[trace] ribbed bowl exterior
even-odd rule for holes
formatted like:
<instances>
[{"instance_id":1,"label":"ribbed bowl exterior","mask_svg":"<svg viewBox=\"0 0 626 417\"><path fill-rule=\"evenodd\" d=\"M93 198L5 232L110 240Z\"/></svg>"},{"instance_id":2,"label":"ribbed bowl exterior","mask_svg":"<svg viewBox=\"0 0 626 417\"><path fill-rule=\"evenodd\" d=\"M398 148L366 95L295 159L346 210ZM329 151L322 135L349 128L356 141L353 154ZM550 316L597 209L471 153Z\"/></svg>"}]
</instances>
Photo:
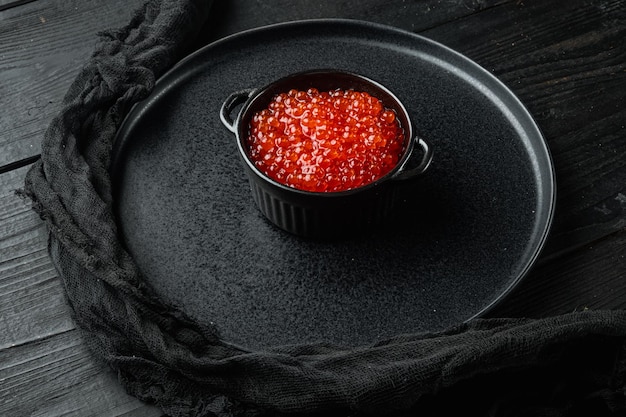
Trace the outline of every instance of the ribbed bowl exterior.
<instances>
[{"instance_id":1,"label":"ribbed bowl exterior","mask_svg":"<svg viewBox=\"0 0 626 417\"><path fill-rule=\"evenodd\" d=\"M259 209L269 221L285 231L304 237L328 239L346 238L359 234L365 234L377 227L386 219L394 206L395 192L394 187L382 187L364 195L335 198L331 196L304 196L296 194L297 198L286 198L283 192L261 182L253 173L250 177L250 185L254 201Z\"/></svg>"}]
</instances>

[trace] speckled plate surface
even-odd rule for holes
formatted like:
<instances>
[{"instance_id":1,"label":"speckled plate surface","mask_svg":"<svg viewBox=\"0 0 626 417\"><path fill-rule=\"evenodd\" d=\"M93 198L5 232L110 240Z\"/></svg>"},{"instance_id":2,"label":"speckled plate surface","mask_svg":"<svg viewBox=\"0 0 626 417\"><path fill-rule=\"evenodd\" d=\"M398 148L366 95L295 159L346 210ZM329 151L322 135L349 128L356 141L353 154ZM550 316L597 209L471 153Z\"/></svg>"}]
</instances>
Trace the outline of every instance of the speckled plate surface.
<instances>
[{"instance_id":1,"label":"speckled plate surface","mask_svg":"<svg viewBox=\"0 0 626 417\"><path fill-rule=\"evenodd\" d=\"M147 280L164 299L201 321L214 322L225 340L252 348L281 344L325 342L353 345L370 344L401 333L438 330L483 314L508 293L529 270L543 246L552 218L555 196L554 169L544 139L528 112L514 95L492 75L462 55L423 37L376 24L342 20L320 20L287 23L248 31L211 44L181 62L160 80L150 98L136 106L120 131L112 168L120 229L127 246ZM335 68L360 73L385 85L405 104L418 131L431 142L436 154L429 171L406 189L406 199L386 228L361 238L332 243L311 241L291 236L269 224L254 206L233 135L221 125L218 109L232 91L261 86L289 74L315 68Z\"/></svg>"}]
</instances>

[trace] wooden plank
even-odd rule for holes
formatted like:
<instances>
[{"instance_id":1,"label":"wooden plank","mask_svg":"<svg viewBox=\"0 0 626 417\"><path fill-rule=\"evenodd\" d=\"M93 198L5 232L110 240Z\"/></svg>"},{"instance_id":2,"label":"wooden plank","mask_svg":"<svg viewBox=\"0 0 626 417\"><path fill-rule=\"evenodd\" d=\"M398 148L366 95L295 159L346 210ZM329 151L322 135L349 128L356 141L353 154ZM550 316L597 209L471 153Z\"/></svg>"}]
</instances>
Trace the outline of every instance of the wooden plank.
<instances>
[{"instance_id":1,"label":"wooden plank","mask_svg":"<svg viewBox=\"0 0 626 417\"><path fill-rule=\"evenodd\" d=\"M227 2L214 2L212 18L209 23L209 33L205 39L209 40L256 27L294 20L332 18L359 19L394 26L405 30L417 32L448 22L452 22L463 17L515 0L475 0L471 1L443 0L410 1L402 0L346 0L342 1L330 0L322 0L307 2L297 2L286 0L258 1L251 7L252 2L245 0L231 0Z\"/></svg>"},{"instance_id":2,"label":"wooden plank","mask_svg":"<svg viewBox=\"0 0 626 417\"><path fill-rule=\"evenodd\" d=\"M0 349L0 416L48 416L52 415L75 416L120 416L155 417L163 415L159 409L141 402L135 398L126 394L111 370L95 360L82 341L76 329L47 337L35 342L6 349Z\"/></svg>"},{"instance_id":3,"label":"wooden plank","mask_svg":"<svg viewBox=\"0 0 626 417\"><path fill-rule=\"evenodd\" d=\"M565 215L557 216L551 237L548 241L544 252L545 256L553 256L572 250L577 250L592 242L598 241L604 237L626 228L626 192L621 191L584 209ZM564 197L560 202L560 213L566 212L567 206L567 201Z\"/></svg>"},{"instance_id":4,"label":"wooden plank","mask_svg":"<svg viewBox=\"0 0 626 417\"><path fill-rule=\"evenodd\" d=\"M38 0L37 2L0 12L0 106L4 112L4 117L0 118L0 166L38 154L43 134L52 117L59 111L62 98L79 69L92 51L96 41L96 32L105 28L125 26L131 13L144 0L111 0L104 2L97 0ZM408 2L401 0L336 1L294 2L285 0L255 3L245 0L235 0L227 2L215 2L212 16L195 47L201 46L220 37L257 26L298 19L339 17L368 20L395 25L404 29L419 30L462 17L510 0L478 0L467 2L432 0L421 2Z\"/></svg>"},{"instance_id":5,"label":"wooden plank","mask_svg":"<svg viewBox=\"0 0 626 417\"><path fill-rule=\"evenodd\" d=\"M88 352L70 315L62 284L47 255L45 227L26 201L15 195L15 190L22 186L27 167L0 175L0 416L72 415L105 415L147 417L161 415L159 411L125 394L110 370L104 367Z\"/></svg>"},{"instance_id":6,"label":"wooden plank","mask_svg":"<svg viewBox=\"0 0 626 417\"><path fill-rule=\"evenodd\" d=\"M2 11L15 7L17 7L36 0L0 0L0 11Z\"/></svg>"},{"instance_id":7,"label":"wooden plank","mask_svg":"<svg viewBox=\"0 0 626 417\"><path fill-rule=\"evenodd\" d=\"M542 258L536 267L513 291L503 302L487 316L492 317L543 317L590 309L626 309L626 289L623 284L626 274L626 227L619 231L596 242L590 242L576 250L568 253Z\"/></svg>"},{"instance_id":8,"label":"wooden plank","mask_svg":"<svg viewBox=\"0 0 626 417\"><path fill-rule=\"evenodd\" d=\"M83 63L90 55L97 40L96 32L111 27L118 27L126 24L135 8L142 4L144 0L116 0L103 2L96 0L67 1L55 0L41 0L0 12L0 108L4 109L0 120L0 166L38 154L43 133L52 117L59 111L61 101L68 87Z\"/></svg>"},{"instance_id":9,"label":"wooden plank","mask_svg":"<svg viewBox=\"0 0 626 417\"><path fill-rule=\"evenodd\" d=\"M45 230L42 223L26 202L15 195L14 190L22 185L25 168L0 176L0 252L2 256L0 260L0 349L24 344L42 337L70 330L75 327L69 318L69 310L63 297L63 289L47 254Z\"/></svg>"},{"instance_id":10,"label":"wooden plank","mask_svg":"<svg viewBox=\"0 0 626 417\"><path fill-rule=\"evenodd\" d=\"M29 157L9 163L0 167L0 174L12 171L31 164L40 159L41 155L34 155L36 156Z\"/></svg>"}]
</instances>

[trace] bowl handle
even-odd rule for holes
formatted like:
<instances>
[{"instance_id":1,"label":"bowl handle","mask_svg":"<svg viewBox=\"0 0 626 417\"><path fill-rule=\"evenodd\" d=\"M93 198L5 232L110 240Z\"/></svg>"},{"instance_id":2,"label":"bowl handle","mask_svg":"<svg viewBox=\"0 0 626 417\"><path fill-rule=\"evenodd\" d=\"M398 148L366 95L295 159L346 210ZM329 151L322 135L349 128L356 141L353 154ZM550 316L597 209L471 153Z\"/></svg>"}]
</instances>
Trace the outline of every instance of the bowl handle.
<instances>
[{"instance_id":1,"label":"bowl handle","mask_svg":"<svg viewBox=\"0 0 626 417\"><path fill-rule=\"evenodd\" d=\"M228 96L222 105L220 111L220 117L221 121L226 128L233 133L236 133L236 128L235 123L231 115L235 107L243 103L247 100L254 94L255 90L253 89L247 89L234 92Z\"/></svg>"},{"instance_id":2,"label":"bowl handle","mask_svg":"<svg viewBox=\"0 0 626 417\"><path fill-rule=\"evenodd\" d=\"M414 141L414 145L411 150L409 155L397 173L393 176L393 180L401 180L399 181L408 180L414 178L425 172L431 164L433 157L433 150L426 140L416 135L413 140ZM421 148L423 153L421 161L417 166L405 169L406 165L413 156L415 152L416 144Z\"/></svg>"}]
</instances>

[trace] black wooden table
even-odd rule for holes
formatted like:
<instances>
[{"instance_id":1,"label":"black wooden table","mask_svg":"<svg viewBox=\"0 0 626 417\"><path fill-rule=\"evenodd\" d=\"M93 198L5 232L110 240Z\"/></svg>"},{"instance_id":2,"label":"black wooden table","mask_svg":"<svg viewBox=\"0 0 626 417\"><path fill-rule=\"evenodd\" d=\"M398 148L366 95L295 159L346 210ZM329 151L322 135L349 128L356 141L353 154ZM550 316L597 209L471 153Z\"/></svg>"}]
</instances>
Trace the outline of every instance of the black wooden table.
<instances>
[{"instance_id":1,"label":"black wooden table","mask_svg":"<svg viewBox=\"0 0 626 417\"><path fill-rule=\"evenodd\" d=\"M552 233L535 268L507 298L490 312L489 316L542 317L588 309L626 309L626 1L576 0L535 1L529 0L322 0L313 2L230 0L215 0L212 17L197 46L238 31L282 21L324 17L352 18L382 23L424 35L467 55L503 81L525 103L544 133L553 156L557 176L558 198ZM81 340L64 299L63 287L46 253L46 229L27 203L14 194L22 185L27 166L38 156L44 129L60 107L62 96L94 46L98 30L124 25L143 0L0 0L0 416L160 416L160 411L125 394L113 373L93 359Z\"/></svg>"}]
</instances>

